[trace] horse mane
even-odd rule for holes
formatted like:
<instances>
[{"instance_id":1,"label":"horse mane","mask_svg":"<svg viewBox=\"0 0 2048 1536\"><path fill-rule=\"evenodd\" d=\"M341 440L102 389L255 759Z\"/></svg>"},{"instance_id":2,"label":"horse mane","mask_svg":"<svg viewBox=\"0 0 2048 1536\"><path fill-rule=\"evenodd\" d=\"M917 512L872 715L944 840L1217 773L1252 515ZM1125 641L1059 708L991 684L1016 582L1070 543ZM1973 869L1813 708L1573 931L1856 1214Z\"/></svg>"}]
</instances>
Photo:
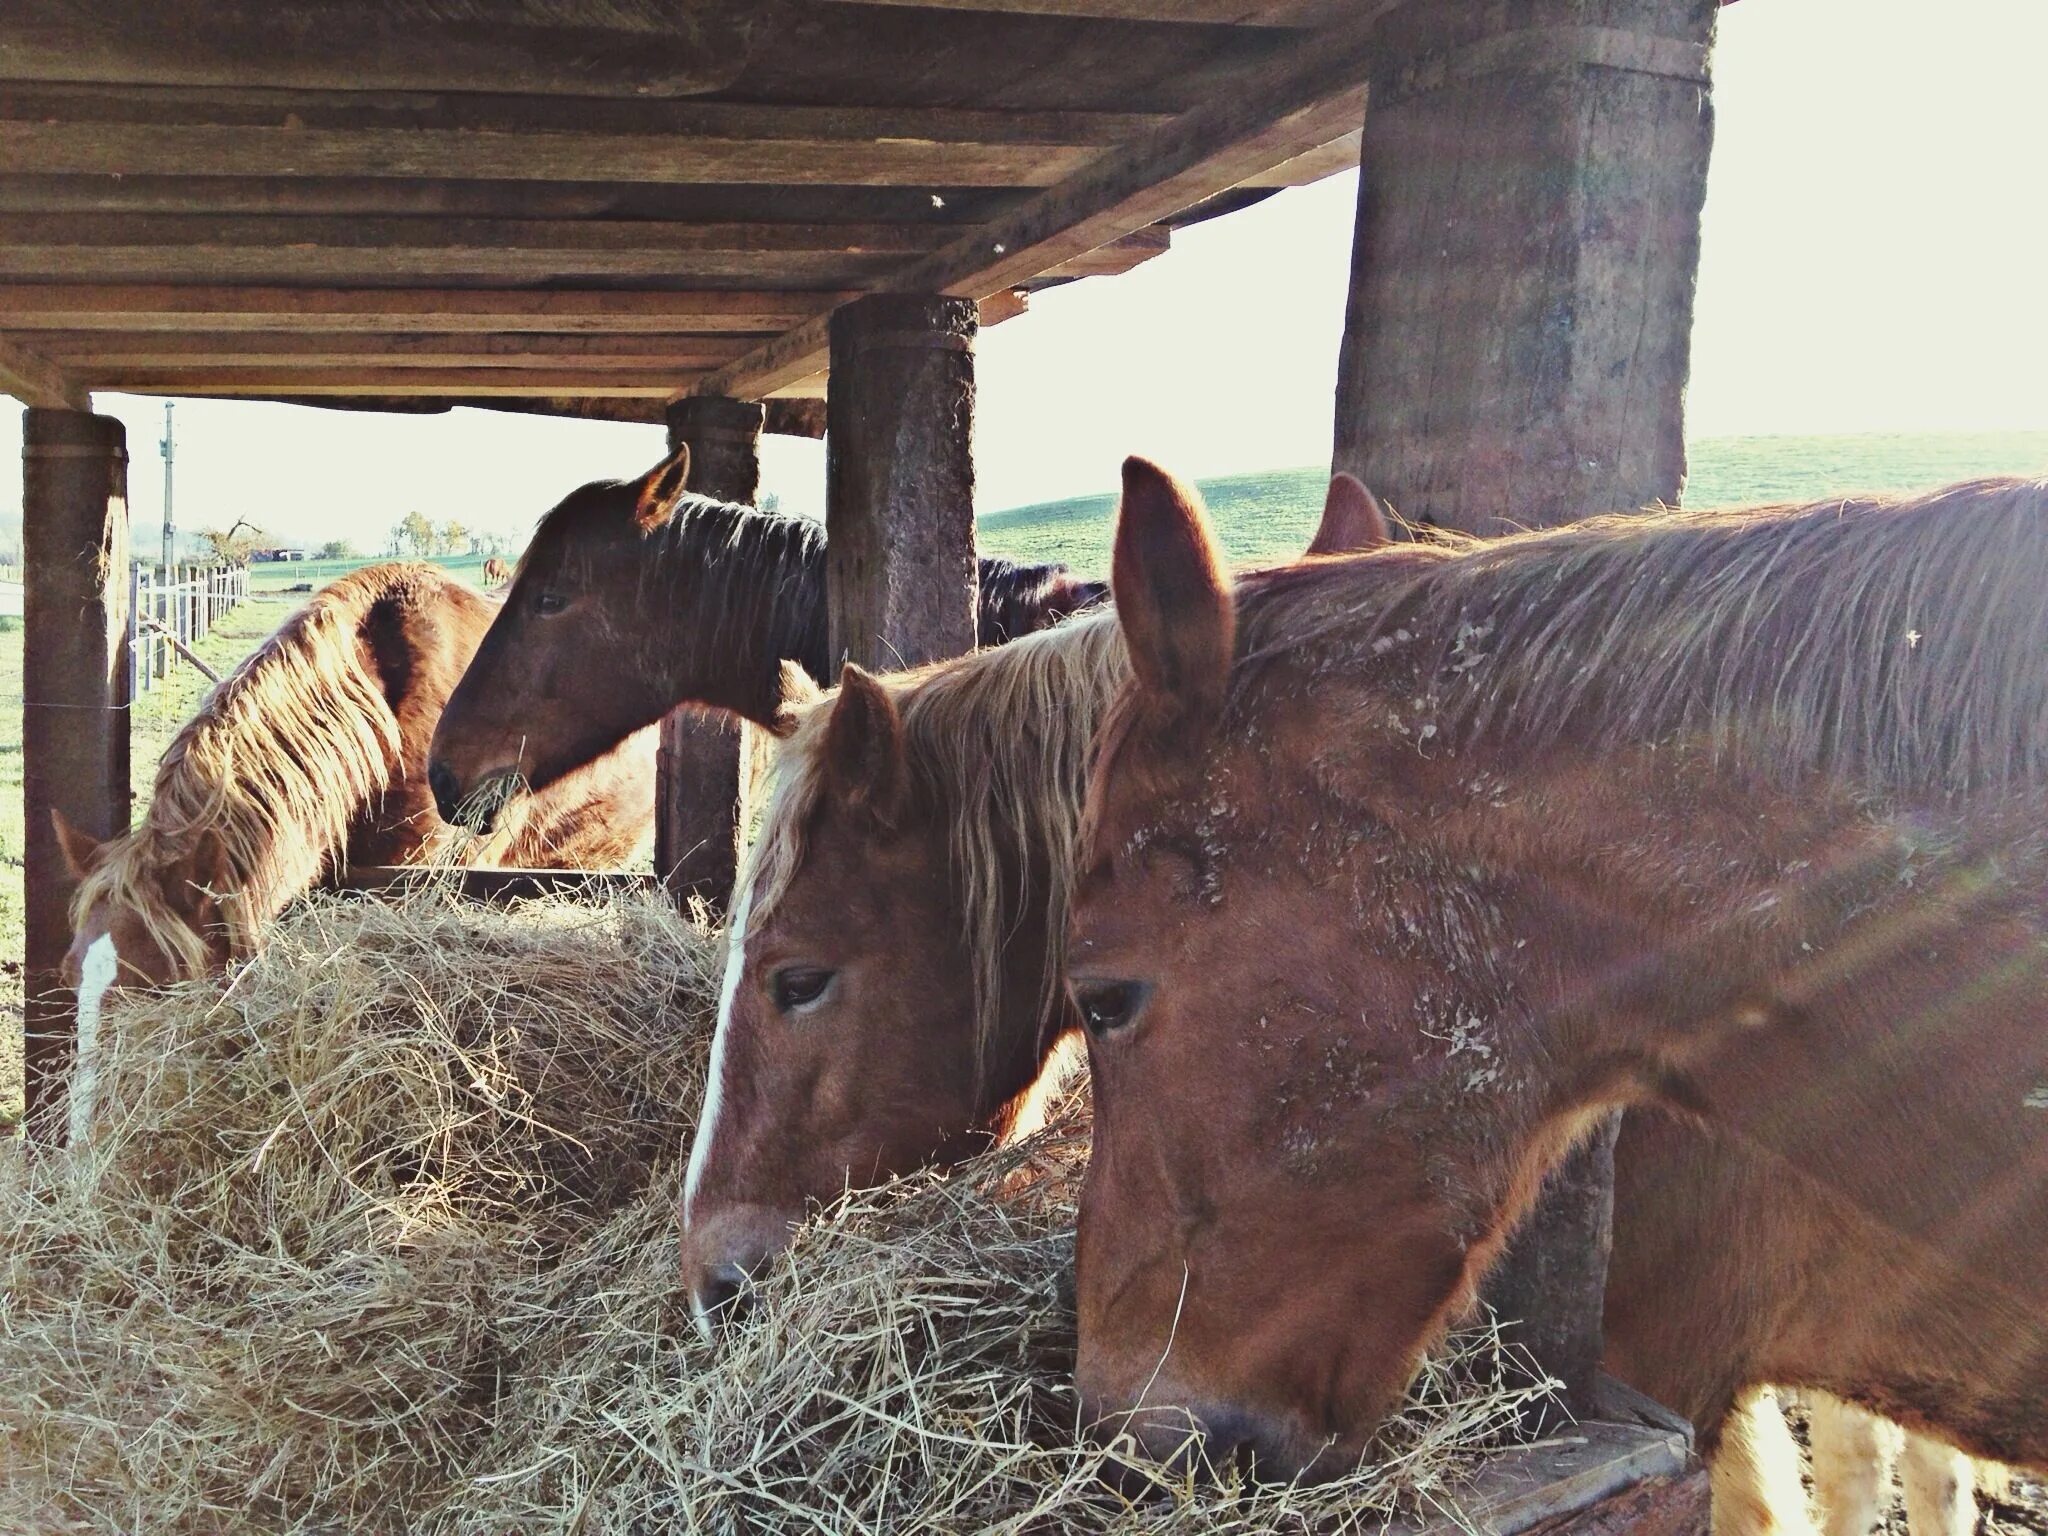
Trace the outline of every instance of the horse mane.
<instances>
[{"instance_id":1,"label":"horse mane","mask_svg":"<svg viewBox=\"0 0 2048 1536\"><path fill-rule=\"evenodd\" d=\"M1092 736L1128 673L1125 646L1113 613L1103 609L1005 645L882 678L902 714L906 760L917 793L944 820L962 929L973 963L977 1063L984 1061L1001 1022L1003 947L1033 902L1043 897L1048 916L1040 1005L1050 1007L1064 971L1065 922ZM825 741L835 690L807 708L775 751L765 810L738 887L756 916L766 915L786 894L805 860L808 834L826 790Z\"/></svg>"},{"instance_id":2,"label":"horse mane","mask_svg":"<svg viewBox=\"0 0 2048 1536\"><path fill-rule=\"evenodd\" d=\"M323 588L214 688L173 739L160 762L142 824L109 841L72 898L74 926L103 899L132 908L160 948L191 974L203 974L209 961L205 938L180 910L168 885L211 839L219 852L217 901L232 955L253 954L263 925L284 905L344 858L352 822L366 804L387 791L400 750L399 725L358 640L358 627L374 604L451 582L436 566L394 563L365 567Z\"/></svg>"},{"instance_id":3,"label":"horse mane","mask_svg":"<svg viewBox=\"0 0 2048 1536\"><path fill-rule=\"evenodd\" d=\"M829 668L825 579L826 535L822 522L688 493L674 517L652 537L660 542L659 559L645 563L645 584L663 583L666 574L687 570L699 573L696 602L702 615L702 633L713 637L754 634L764 597L774 621L767 639L767 665L793 658L821 682Z\"/></svg>"},{"instance_id":4,"label":"horse mane","mask_svg":"<svg viewBox=\"0 0 2048 1536\"><path fill-rule=\"evenodd\" d=\"M1002 645L1047 626L1048 615L1061 617L1104 600L1109 592L1106 583L1075 579L1064 562L1025 563L1003 557L983 556L979 560L977 594L977 643L982 646Z\"/></svg>"},{"instance_id":5,"label":"horse mane","mask_svg":"<svg viewBox=\"0 0 2048 1536\"><path fill-rule=\"evenodd\" d=\"M1719 755L1786 777L1824 768L1884 790L1956 793L1987 786L2040 783L2048 758L2048 479L1981 479L1915 497L1872 497L1735 510L1617 516L1494 540L1448 538L1275 573L1239 588L1239 652L1232 701L1289 659L1315 673L1393 662L1419 744L1438 731L1446 744L1501 730L1541 746L1570 732L1585 740L1700 737Z\"/></svg>"}]
</instances>

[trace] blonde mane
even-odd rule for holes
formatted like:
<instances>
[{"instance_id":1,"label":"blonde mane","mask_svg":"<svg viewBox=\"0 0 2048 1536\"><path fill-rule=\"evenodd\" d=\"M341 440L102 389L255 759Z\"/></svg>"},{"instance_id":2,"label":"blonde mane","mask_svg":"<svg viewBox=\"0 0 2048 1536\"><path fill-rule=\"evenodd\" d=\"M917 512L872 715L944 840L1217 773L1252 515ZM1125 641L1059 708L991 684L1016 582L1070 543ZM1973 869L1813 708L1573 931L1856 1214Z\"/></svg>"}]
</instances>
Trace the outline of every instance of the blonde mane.
<instances>
[{"instance_id":1,"label":"blonde mane","mask_svg":"<svg viewBox=\"0 0 2048 1536\"><path fill-rule=\"evenodd\" d=\"M1050 1007L1063 974L1066 913L1092 738L1098 723L1129 672L1122 636L1112 611L1096 610L1009 644L885 678L902 717L907 761L918 805L933 808L948 830L950 874L973 971L977 1051L983 1060L1001 1022L1003 949L1034 901L1043 901L1048 919L1039 1003ZM826 726L836 691L809 707L774 753L765 810L740 881L753 921L766 916L786 894L805 860L807 834L824 795Z\"/></svg>"},{"instance_id":2,"label":"blonde mane","mask_svg":"<svg viewBox=\"0 0 2048 1536\"><path fill-rule=\"evenodd\" d=\"M1720 755L1781 776L1825 769L1882 790L1950 793L2048 780L2048 479L1984 479L1913 498L1870 498L1751 509L1612 517L1501 539L1391 548L1332 567L1279 572L1241 587L1233 698L1242 701L1275 666L1342 674L1371 664L1406 696L1416 730L1428 729L1447 744L1488 732L1542 745L1570 732L1582 740L1653 740L1694 733Z\"/></svg>"},{"instance_id":3,"label":"blonde mane","mask_svg":"<svg viewBox=\"0 0 2048 1536\"><path fill-rule=\"evenodd\" d=\"M192 975L204 974L209 962L207 943L178 900L194 866L210 871L231 955L253 954L263 928L283 906L341 863L354 819L389 789L400 754L399 728L378 676L366 667L357 628L373 604L449 580L432 566L385 564L349 574L320 591L214 689L164 752L143 823L109 842L72 899L74 927L100 902L131 908L159 947ZM215 861L197 864L210 842Z\"/></svg>"}]
</instances>

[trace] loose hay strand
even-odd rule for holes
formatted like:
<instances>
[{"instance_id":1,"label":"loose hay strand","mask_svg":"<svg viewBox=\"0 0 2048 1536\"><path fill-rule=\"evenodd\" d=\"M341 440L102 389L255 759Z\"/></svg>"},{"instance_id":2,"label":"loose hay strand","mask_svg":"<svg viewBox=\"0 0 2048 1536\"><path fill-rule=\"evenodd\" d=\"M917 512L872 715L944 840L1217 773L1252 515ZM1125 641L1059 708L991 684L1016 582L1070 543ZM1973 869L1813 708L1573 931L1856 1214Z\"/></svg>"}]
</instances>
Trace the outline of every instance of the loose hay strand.
<instances>
[{"instance_id":1,"label":"loose hay strand","mask_svg":"<svg viewBox=\"0 0 2048 1536\"><path fill-rule=\"evenodd\" d=\"M1099 1481L1102 1453L1078 1447L1070 1375L1072 1219L1087 1135L1075 1110L1044 1135L965 1166L851 1194L817 1216L756 1288L750 1317L707 1350L677 1309L675 1214L681 1155L699 1102L721 951L717 935L645 897L483 908L430 880L393 903L327 895L307 901L226 984L192 983L110 1011L95 1132L73 1153L0 1152L1 1403L0 1528L43 1531L802 1532L1378 1530L1398 1514L1456 1510L1456 1483L1514 1424L1528 1392L1508 1384L1496 1340L1432 1363L1374 1466L1316 1489L1194 1488L1184 1472L1155 1471L1156 1496L1132 1504Z\"/></svg>"}]
</instances>

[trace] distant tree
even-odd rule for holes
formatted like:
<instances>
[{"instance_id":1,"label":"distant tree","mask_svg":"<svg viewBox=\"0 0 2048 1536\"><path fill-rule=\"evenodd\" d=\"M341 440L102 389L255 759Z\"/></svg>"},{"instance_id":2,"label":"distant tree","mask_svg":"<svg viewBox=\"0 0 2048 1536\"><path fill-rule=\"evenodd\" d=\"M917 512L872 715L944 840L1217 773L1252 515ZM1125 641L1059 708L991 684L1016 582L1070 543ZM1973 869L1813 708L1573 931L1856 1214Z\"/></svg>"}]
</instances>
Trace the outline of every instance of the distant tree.
<instances>
[{"instance_id":1,"label":"distant tree","mask_svg":"<svg viewBox=\"0 0 2048 1536\"><path fill-rule=\"evenodd\" d=\"M458 521L452 520L442 525L438 533L440 552L449 555L458 555L468 552L469 533L465 525Z\"/></svg>"},{"instance_id":2,"label":"distant tree","mask_svg":"<svg viewBox=\"0 0 2048 1536\"><path fill-rule=\"evenodd\" d=\"M510 539L502 533L493 532L482 535L479 540L480 552L486 555L503 557L510 553Z\"/></svg>"},{"instance_id":3,"label":"distant tree","mask_svg":"<svg viewBox=\"0 0 2048 1536\"><path fill-rule=\"evenodd\" d=\"M316 558L327 561L353 560L361 558L359 551L350 539L343 538L326 541L319 547Z\"/></svg>"},{"instance_id":4,"label":"distant tree","mask_svg":"<svg viewBox=\"0 0 2048 1536\"><path fill-rule=\"evenodd\" d=\"M432 522L415 509L408 513L392 530L395 553L419 558L431 555L435 549L437 534Z\"/></svg>"},{"instance_id":5,"label":"distant tree","mask_svg":"<svg viewBox=\"0 0 2048 1536\"><path fill-rule=\"evenodd\" d=\"M225 530L203 529L198 534L211 559L236 564L247 564L254 550L268 544L268 536L259 528L245 520L239 519Z\"/></svg>"},{"instance_id":6,"label":"distant tree","mask_svg":"<svg viewBox=\"0 0 2048 1536\"><path fill-rule=\"evenodd\" d=\"M781 510L781 502L779 494L771 491L761 496L758 502L759 511L770 514L778 514Z\"/></svg>"}]
</instances>

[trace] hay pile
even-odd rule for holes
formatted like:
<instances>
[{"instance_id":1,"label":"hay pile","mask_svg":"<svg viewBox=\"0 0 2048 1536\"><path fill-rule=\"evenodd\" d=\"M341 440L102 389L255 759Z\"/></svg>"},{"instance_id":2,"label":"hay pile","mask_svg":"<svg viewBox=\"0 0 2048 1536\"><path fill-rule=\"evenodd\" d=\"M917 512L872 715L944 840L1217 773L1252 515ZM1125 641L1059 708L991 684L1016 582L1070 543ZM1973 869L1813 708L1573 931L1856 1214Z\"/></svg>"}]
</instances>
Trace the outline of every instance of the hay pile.
<instances>
[{"instance_id":1,"label":"hay pile","mask_svg":"<svg viewBox=\"0 0 2048 1536\"><path fill-rule=\"evenodd\" d=\"M1393 1511L1454 1505L1453 1484L1518 1409L1487 1348L1435 1370L1395 1434L1389 1462L1314 1494L1177 1487L1135 1506L1104 1493L1093 1454L1073 1448L1067 1267L1084 1132L1074 1122L953 1176L910 1178L822 1215L764 1285L749 1320L712 1351L676 1311L674 1208L721 958L713 935L649 901L478 908L430 886L400 905L345 899L311 901L227 987L186 986L109 1015L95 1139L76 1155L0 1155L0 1529L28 1531L960 1531L990 1529L1237 1531L1380 1526Z\"/></svg>"}]
</instances>

